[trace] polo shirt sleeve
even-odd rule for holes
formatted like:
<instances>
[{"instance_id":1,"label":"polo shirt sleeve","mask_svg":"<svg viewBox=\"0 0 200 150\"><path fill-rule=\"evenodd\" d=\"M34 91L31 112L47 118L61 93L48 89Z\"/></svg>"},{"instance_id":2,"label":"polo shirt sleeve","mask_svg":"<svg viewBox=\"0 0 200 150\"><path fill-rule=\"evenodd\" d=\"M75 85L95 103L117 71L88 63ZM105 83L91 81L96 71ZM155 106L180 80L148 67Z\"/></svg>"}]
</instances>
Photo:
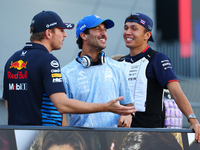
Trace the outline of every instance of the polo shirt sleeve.
<instances>
[{"instance_id":1,"label":"polo shirt sleeve","mask_svg":"<svg viewBox=\"0 0 200 150\"><path fill-rule=\"evenodd\" d=\"M59 61L51 54L50 54L48 58L47 56L45 60L44 61L44 65L42 67L43 82L46 92L48 96L54 93L63 92L65 92L65 89L63 84L61 72L60 65Z\"/></svg>"},{"instance_id":2,"label":"polo shirt sleeve","mask_svg":"<svg viewBox=\"0 0 200 150\"><path fill-rule=\"evenodd\" d=\"M158 54L155 54L150 63L147 71L147 76L153 79L159 80L157 81L163 86L161 87L166 88L166 84L172 81L178 81L174 71L171 63L169 59L165 54L161 53L156 53Z\"/></svg>"}]
</instances>

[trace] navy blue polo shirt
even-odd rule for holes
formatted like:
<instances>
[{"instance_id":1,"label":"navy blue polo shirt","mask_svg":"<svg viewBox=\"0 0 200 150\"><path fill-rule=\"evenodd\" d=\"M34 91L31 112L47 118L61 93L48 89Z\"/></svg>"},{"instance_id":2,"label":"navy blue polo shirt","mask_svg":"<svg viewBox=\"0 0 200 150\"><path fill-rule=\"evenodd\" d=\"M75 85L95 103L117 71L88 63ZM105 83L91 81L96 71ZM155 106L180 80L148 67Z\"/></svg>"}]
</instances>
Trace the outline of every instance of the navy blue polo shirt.
<instances>
[{"instance_id":1,"label":"navy blue polo shirt","mask_svg":"<svg viewBox=\"0 0 200 150\"><path fill-rule=\"evenodd\" d=\"M11 56L8 60L5 66L4 75L4 85L3 98L8 101L8 108L9 116L8 125L42 125L42 121L41 108L43 96L45 90L47 95L48 96L54 93L61 92L65 92L64 85L63 85L59 61L50 53L48 51L43 45L35 43L26 43L25 47L21 50L18 51Z\"/></svg>"},{"instance_id":2,"label":"navy blue polo shirt","mask_svg":"<svg viewBox=\"0 0 200 150\"><path fill-rule=\"evenodd\" d=\"M163 88L166 88L166 84L169 82L174 81L178 81L177 76L175 74L170 61L168 57L165 54L161 53L156 53L153 57L147 68L146 73L147 78L152 78L150 79L156 80L160 83ZM138 60L146 55L146 54L152 49L148 46L144 51L135 56L130 56L130 54L126 57L125 61L128 62L132 63Z\"/></svg>"},{"instance_id":3,"label":"navy blue polo shirt","mask_svg":"<svg viewBox=\"0 0 200 150\"><path fill-rule=\"evenodd\" d=\"M133 118L131 127L149 127L147 128L154 127L161 127L161 116L162 108L163 88L166 88L167 83L174 81L178 81L171 64L169 58L165 54L154 51L147 45L147 48L137 55L133 56L127 55L118 60L122 62L126 65L126 64L130 64L131 67L127 67L128 71L127 70L127 75L129 82L129 86L133 93L133 97L135 98L135 103L136 109L138 109ZM135 82L131 81L135 80Z\"/></svg>"}]
</instances>

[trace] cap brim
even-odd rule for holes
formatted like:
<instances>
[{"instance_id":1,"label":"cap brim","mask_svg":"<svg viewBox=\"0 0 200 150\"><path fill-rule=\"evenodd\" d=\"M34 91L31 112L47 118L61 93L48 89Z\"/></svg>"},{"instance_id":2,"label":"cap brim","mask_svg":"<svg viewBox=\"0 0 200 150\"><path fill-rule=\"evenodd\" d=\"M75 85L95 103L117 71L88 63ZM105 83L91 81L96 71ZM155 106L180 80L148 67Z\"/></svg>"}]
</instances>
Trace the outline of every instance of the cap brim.
<instances>
[{"instance_id":1,"label":"cap brim","mask_svg":"<svg viewBox=\"0 0 200 150\"><path fill-rule=\"evenodd\" d=\"M104 19L106 20L102 20L98 22L94 22L96 23L94 24L89 28L91 28L95 27L104 22L105 22L105 25L106 29L112 28L114 26L114 22L113 21L109 19Z\"/></svg>"},{"instance_id":2,"label":"cap brim","mask_svg":"<svg viewBox=\"0 0 200 150\"><path fill-rule=\"evenodd\" d=\"M155 42L154 41L152 34L151 37L150 36L149 41Z\"/></svg>"},{"instance_id":3,"label":"cap brim","mask_svg":"<svg viewBox=\"0 0 200 150\"><path fill-rule=\"evenodd\" d=\"M64 24L58 27L58 28L67 29L73 29L75 25L72 23L64 23Z\"/></svg>"},{"instance_id":4,"label":"cap brim","mask_svg":"<svg viewBox=\"0 0 200 150\"><path fill-rule=\"evenodd\" d=\"M104 21L105 23L106 30L107 29L114 27L114 22L112 20L108 19L107 19Z\"/></svg>"}]
</instances>

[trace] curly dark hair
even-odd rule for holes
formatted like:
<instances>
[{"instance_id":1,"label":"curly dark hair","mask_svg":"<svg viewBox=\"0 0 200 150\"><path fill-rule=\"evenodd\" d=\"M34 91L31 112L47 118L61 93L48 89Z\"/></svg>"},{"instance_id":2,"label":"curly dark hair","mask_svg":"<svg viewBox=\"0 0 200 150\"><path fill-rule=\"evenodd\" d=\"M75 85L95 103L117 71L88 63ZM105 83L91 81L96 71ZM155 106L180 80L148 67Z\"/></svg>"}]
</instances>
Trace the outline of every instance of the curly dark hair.
<instances>
[{"instance_id":1,"label":"curly dark hair","mask_svg":"<svg viewBox=\"0 0 200 150\"><path fill-rule=\"evenodd\" d=\"M83 41L83 39L79 36L76 42L78 45L79 49L82 49ZM89 28L86 28L83 32L83 33L87 34L91 33L89 31Z\"/></svg>"}]
</instances>

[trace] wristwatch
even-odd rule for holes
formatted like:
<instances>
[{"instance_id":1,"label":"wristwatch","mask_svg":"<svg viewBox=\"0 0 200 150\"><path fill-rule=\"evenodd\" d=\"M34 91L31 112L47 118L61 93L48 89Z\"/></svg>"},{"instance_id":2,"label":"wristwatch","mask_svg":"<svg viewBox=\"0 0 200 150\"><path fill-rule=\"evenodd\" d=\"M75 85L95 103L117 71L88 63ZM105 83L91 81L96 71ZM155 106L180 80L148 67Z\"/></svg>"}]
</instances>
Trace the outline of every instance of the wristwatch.
<instances>
[{"instance_id":1,"label":"wristwatch","mask_svg":"<svg viewBox=\"0 0 200 150\"><path fill-rule=\"evenodd\" d=\"M197 117L193 114L190 114L187 119L188 119L188 123L189 121L190 118L195 118Z\"/></svg>"}]
</instances>

